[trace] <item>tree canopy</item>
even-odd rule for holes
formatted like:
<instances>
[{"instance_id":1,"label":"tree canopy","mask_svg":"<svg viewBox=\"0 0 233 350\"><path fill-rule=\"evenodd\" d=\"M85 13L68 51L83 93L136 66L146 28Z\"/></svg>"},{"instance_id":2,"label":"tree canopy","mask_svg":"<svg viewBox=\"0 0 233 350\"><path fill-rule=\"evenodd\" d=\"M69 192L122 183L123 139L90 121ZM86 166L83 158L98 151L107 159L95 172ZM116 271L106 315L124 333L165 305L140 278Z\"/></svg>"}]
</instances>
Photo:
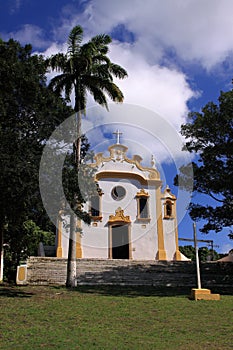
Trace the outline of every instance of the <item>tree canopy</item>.
<instances>
[{"instance_id":1,"label":"tree canopy","mask_svg":"<svg viewBox=\"0 0 233 350\"><path fill-rule=\"evenodd\" d=\"M196 203L192 203L189 208L191 218L194 220L204 219L206 222L200 231L207 233L212 230L218 232L225 228L229 228L229 237L233 238L231 227L233 220L233 90L226 92L221 92L217 104L212 102L203 107L201 112L190 112L189 119L187 124L182 125L181 134L187 139L186 148L196 155L196 159L193 163L194 177L194 191L207 196L211 199L211 204L206 203L206 205ZM188 182L186 168L181 166L180 173L180 183L184 185ZM178 178L177 176L174 183L178 184Z\"/></svg>"},{"instance_id":2,"label":"tree canopy","mask_svg":"<svg viewBox=\"0 0 233 350\"><path fill-rule=\"evenodd\" d=\"M57 125L72 114L73 110L67 106L64 100L53 93L46 85L46 78L47 64L43 57L39 55L32 54L32 49L31 45L21 46L19 42L10 39L6 42L0 40L0 136L1 140L0 149L1 170L0 175L0 236L5 232L5 243L13 247L17 246L16 263L20 260L20 251L26 251L25 243L22 239L21 232L37 230L32 224L30 230L26 229L25 222L31 220L43 230L48 231L53 230L42 205L39 188L39 166L44 144Z\"/></svg>"},{"instance_id":3,"label":"tree canopy","mask_svg":"<svg viewBox=\"0 0 233 350\"><path fill-rule=\"evenodd\" d=\"M198 249L198 253L200 261L215 261L219 259L220 257L220 255L214 250L210 249L206 247L201 247ZM187 245L185 246L179 246L179 248L180 252L193 261L196 261L196 251L193 245Z\"/></svg>"},{"instance_id":4,"label":"tree canopy","mask_svg":"<svg viewBox=\"0 0 233 350\"><path fill-rule=\"evenodd\" d=\"M103 34L95 36L85 43L81 45L83 38L83 31L82 27L78 25L73 28L68 36L68 46L66 54L61 53L55 54L49 60L50 68L61 72L51 80L50 87L60 95L63 90L66 98L69 102L72 91L74 90L75 100L74 109L76 112L81 111L86 111L87 93L91 94L97 103L107 108L108 105L106 95L115 102L123 102L123 94L117 85L113 81L114 76L120 79L127 77L127 72L120 66L112 62L107 55L109 49L109 45L112 41L109 35Z\"/></svg>"}]
</instances>

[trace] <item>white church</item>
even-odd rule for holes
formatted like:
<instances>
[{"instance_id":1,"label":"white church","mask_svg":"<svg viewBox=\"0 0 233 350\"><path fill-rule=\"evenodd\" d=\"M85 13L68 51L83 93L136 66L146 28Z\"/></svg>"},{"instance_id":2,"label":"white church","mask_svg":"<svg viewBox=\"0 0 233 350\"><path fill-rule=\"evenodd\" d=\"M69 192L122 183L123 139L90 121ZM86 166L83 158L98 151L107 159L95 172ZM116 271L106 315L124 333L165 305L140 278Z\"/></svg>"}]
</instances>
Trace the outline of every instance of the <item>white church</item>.
<instances>
[{"instance_id":1,"label":"white church","mask_svg":"<svg viewBox=\"0 0 233 350\"><path fill-rule=\"evenodd\" d=\"M179 251L176 206L176 199L168 185L162 193L162 182L152 156L151 167L145 167L141 165L142 159L139 155L135 155L130 158L126 155L128 148L120 142L120 134L119 129L116 133L116 143L108 147L109 155L105 156L101 153L96 154L93 163L89 165L97 169L95 177L99 187L97 195L91 198L84 209L90 213L92 223L88 225L80 221L77 222L78 227L81 227L82 233L77 233L76 250L76 258L118 259L149 260L186 260ZM56 256L67 258L68 252L69 233L64 222L68 219L60 213L56 238Z\"/></svg>"}]
</instances>

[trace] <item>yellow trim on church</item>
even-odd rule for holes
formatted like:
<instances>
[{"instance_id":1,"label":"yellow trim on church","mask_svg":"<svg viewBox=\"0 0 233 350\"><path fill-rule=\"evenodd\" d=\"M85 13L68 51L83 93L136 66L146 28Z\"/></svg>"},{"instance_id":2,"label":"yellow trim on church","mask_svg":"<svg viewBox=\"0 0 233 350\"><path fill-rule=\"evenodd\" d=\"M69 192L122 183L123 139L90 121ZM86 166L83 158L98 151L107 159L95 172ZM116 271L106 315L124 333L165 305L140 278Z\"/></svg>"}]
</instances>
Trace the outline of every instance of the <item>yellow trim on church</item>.
<instances>
[{"instance_id":1,"label":"yellow trim on church","mask_svg":"<svg viewBox=\"0 0 233 350\"><path fill-rule=\"evenodd\" d=\"M117 210L116 208L115 215L111 215L110 214L108 223L110 224L125 223L130 223L131 221L129 216L125 216L124 213L124 211L120 206Z\"/></svg>"},{"instance_id":2,"label":"yellow trim on church","mask_svg":"<svg viewBox=\"0 0 233 350\"><path fill-rule=\"evenodd\" d=\"M149 173L148 174L148 176L143 178L146 180L155 180L160 181L160 175L157 169L153 167L143 167L141 164L142 158L138 155L133 155L132 159L131 159L126 156L126 152L128 149L127 147L121 144L114 144L108 148L110 155L109 157L104 157L102 152L95 155L94 160L95 158L95 163L89 164L89 166L94 167L99 167L101 164L109 162L112 160L116 161L120 161L122 162L124 161L135 166L138 170Z\"/></svg>"},{"instance_id":3,"label":"yellow trim on church","mask_svg":"<svg viewBox=\"0 0 233 350\"><path fill-rule=\"evenodd\" d=\"M76 237L76 258L82 258L82 251L81 240L81 236L80 232L77 232ZM79 219L77 219L77 227L80 231L81 229L81 220Z\"/></svg>"},{"instance_id":4,"label":"yellow trim on church","mask_svg":"<svg viewBox=\"0 0 233 350\"><path fill-rule=\"evenodd\" d=\"M61 216L63 212L64 211L60 211L59 213L58 220L58 227L57 242L56 257L57 257L61 258L62 256L63 251L62 250L62 221Z\"/></svg>"},{"instance_id":5,"label":"yellow trim on church","mask_svg":"<svg viewBox=\"0 0 233 350\"><path fill-rule=\"evenodd\" d=\"M136 197L149 197L149 193L144 190L146 189L141 189L138 193L137 191Z\"/></svg>"},{"instance_id":6,"label":"yellow trim on church","mask_svg":"<svg viewBox=\"0 0 233 350\"><path fill-rule=\"evenodd\" d=\"M176 251L174 259L178 261L181 261L182 259L181 254L179 250L178 235L177 219L176 204L176 200L174 203L175 222L175 235L176 247Z\"/></svg>"},{"instance_id":7,"label":"yellow trim on church","mask_svg":"<svg viewBox=\"0 0 233 350\"><path fill-rule=\"evenodd\" d=\"M162 217L161 198L161 189L159 186L156 190L156 209L157 227L158 245L158 249L156 259L159 260L167 260L167 257L164 242L163 224Z\"/></svg>"},{"instance_id":8,"label":"yellow trim on church","mask_svg":"<svg viewBox=\"0 0 233 350\"><path fill-rule=\"evenodd\" d=\"M108 170L110 171L103 171L98 172L95 176L95 180L98 181L101 179L106 178L115 178L130 179L134 179L138 181L143 185L154 184L160 184L162 183L161 180L157 179L150 178L146 178L141 175L137 173L132 173L120 171Z\"/></svg>"},{"instance_id":9,"label":"yellow trim on church","mask_svg":"<svg viewBox=\"0 0 233 350\"><path fill-rule=\"evenodd\" d=\"M115 215L111 215L110 214L108 223L109 225L109 248L108 255L109 259L112 259L113 258L112 251L112 229L115 225L120 224L121 224L127 227L128 231L128 235L129 255L129 259L132 259L132 249L131 230L131 224L130 226L131 221L129 216L125 216L124 214L124 210L120 207L115 211Z\"/></svg>"}]
</instances>

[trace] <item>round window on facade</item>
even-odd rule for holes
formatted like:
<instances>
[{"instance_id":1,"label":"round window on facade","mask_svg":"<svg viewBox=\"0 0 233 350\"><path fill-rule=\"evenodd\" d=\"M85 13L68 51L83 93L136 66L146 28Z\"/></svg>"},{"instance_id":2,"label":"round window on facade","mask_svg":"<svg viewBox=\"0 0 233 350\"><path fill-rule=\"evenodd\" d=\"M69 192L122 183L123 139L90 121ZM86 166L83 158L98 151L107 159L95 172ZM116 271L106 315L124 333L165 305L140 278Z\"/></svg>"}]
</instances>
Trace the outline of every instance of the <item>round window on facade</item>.
<instances>
[{"instance_id":1,"label":"round window on facade","mask_svg":"<svg viewBox=\"0 0 233 350\"><path fill-rule=\"evenodd\" d=\"M122 186L116 186L113 188L111 193L114 200L120 200L124 198L126 193L125 187L124 189Z\"/></svg>"}]
</instances>

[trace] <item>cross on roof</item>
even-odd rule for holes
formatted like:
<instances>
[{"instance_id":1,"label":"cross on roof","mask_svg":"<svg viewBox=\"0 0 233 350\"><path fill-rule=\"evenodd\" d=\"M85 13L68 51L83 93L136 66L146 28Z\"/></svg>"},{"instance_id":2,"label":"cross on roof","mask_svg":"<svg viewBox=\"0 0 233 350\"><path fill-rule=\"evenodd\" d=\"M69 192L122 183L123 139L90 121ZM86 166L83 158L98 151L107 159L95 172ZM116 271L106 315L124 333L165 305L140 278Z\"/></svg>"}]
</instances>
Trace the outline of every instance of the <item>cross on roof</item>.
<instances>
[{"instance_id":1,"label":"cross on roof","mask_svg":"<svg viewBox=\"0 0 233 350\"><path fill-rule=\"evenodd\" d=\"M112 133L115 135L116 135L116 144L120 144L120 137L122 134L119 130L119 129L115 132Z\"/></svg>"}]
</instances>

